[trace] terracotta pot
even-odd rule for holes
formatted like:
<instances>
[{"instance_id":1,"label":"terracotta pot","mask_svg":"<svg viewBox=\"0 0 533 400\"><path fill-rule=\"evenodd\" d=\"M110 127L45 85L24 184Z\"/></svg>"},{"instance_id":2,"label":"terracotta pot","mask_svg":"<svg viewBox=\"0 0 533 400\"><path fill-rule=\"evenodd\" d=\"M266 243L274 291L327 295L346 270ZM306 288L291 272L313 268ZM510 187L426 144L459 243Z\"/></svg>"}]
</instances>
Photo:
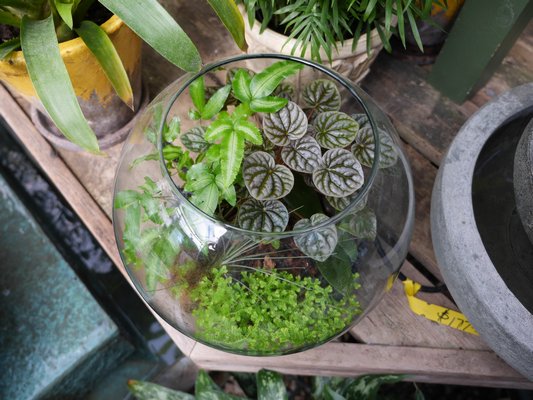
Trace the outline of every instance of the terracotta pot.
<instances>
[{"instance_id":1,"label":"terracotta pot","mask_svg":"<svg viewBox=\"0 0 533 400\"><path fill-rule=\"evenodd\" d=\"M136 113L128 108L115 93L113 88L97 60L84 43L80 37L59 44L60 52L72 82L77 97L84 114L98 137L101 148L106 148L124 139L128 132L128 125ZM41 103L38 99L28 74L25 61L21 50L13 53L7 58L0 61L0 80L29 100L33 104L32 118L37 127L49 140L58 145L72 149L80 149L65 138L48 118ZM134 106L137 111L141 103L141 47L142 43L139 37L116 16L113 16L101 26L111 39L123 63L130 80L135 97Z\"/></svg>"},{"instance_id":2,"label":"terracotta pot","mask_svg":"<svg viewBox=\"0 0 533 400\"><path fill-rule=\"evenodd\" d=\"M328 63L328 58L325 52L321 49L320 54L323 64L335 70L355 82L361 81L369 72L370 66L377 56L383 46L377 30L373 29L370 34L371 36L371 52L369 56L367 53L367 34L362 34L352 52L353 38L343 42L345 43L337 42L337 50L333 50L332 62ZM268 28L260 33L261 22L255 20L252 28L250 25L244 8L240 5L239 7L245 21L245 32L249 53L279 53L289 55L297 42L295 39L290 39L286 36ZM311 53L308 47L304 57L311 60ZM293 55L301 56L301 46L297 48Z\"/></svg>"}]
</instances>

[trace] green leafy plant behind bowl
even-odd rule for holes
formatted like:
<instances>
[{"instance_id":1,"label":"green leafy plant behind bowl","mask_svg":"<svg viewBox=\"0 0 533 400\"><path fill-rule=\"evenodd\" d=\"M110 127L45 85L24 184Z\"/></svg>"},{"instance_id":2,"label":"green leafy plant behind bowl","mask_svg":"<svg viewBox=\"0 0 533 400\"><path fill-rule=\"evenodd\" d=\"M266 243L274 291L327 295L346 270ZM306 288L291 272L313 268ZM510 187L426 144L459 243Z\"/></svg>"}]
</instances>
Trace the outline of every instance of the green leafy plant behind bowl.
<instances>
[{"instance_id":1,"label":"green leafy plant behind bowl","mask_svg":"<svg viewBox=\"0 0 533 400\"><path fill-rule=\"evenodd\" d=\"M79 36L97 59L118 95L129 107L133 107L133 94L128 77L120 59L110 39L101 27L87 19L87 12L94 4L95 0L8 0L0 3L0 24L20 29L20 36L0 44L0 59L7 59L11 52L21 48L27 67L29 75L38 96L51 118L63 134L71 141L87 151L98 153L99 147L94 133L85 118L78 103L68 74L60 54L58 43ZM156 0L146 0L141 2L134 0L99 0L100 4L116 15L146 42L164 57L178 67L187 71L196 71L200 69L201 61L200 56L193 42L176 22ZM235 41L243 49L247 48L244 38L244 24L233 0L207 0L232 35Z\"/></svg>"},{"instance_id":2,"label":"green leafy plant behind bowl","mask_svg":"<svg viewBox=\"0 0 533 400\"><path fill-rule=\"evenodd\" d=\"M446 7L446 0L358 0L240 0L244 5L250 26L254 25L256 19L261 21L260 31L263 32L268 27L286 35L291 39L296 39L296 43L291 50L291 54L296 54L303 57L309 48L313 60L322 61L320 51L323 50L331 63L333 53L338 43L353 38L354 49L360 37L376 29L385 48L391 50L389 39L392 34L398 34L405 48L406 30L411 31L421 51L423 47L416 23L417 20L429 21L433 4ZM367 35L367 51L370 52L370 35Z\"/></svg>"}]
</instances>

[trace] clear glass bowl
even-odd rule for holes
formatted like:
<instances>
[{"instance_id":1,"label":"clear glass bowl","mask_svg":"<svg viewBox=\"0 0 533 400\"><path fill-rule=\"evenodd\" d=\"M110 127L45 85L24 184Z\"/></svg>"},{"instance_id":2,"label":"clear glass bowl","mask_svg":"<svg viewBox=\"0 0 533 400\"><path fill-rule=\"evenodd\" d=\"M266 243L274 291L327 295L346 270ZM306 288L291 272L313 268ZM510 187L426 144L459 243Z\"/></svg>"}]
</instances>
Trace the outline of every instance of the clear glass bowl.
<instances>
[{"instance_id":1,"label":"clear glass bowl","mask_svg":"<svg viewBox=\"0 0 533 400\"><path fill-rule=\"evenodd\" d=\"M341 335L365 316L391 286L406 256L413 229L414 199L411 173L398 136L389 120L368 95L350 81L325 67L306 60L280 55L247 55L221 61L206 67L197 74L186 74L165 89L146 109L125 144L116 177L113 219L116 239L124 265L143 298L164 320L189 337L215 348L246 355L277 355L291 353L314 347ZM226 82L228 71L234 68L245 68L257 72L279 60L291 60L305 66L285 83L292 85L291 99L297 103L302 102L302 91L311 80L326 79L334 82L343 98L340 110L367 124L366 138L360 129L357 140L370 163L363 165L364 183L359 190L333 207L332 203L310 185L307 177L299 175L291 192L283 201L293 220L307 218L318 212L330 218L302 230L290 223L290 230L278 233L262 233L243 229L232 222L231 215L224 222L208 215L192 204L179 176L170 174L167 165L171 157L163 152L165 134L176 115L181 119L181 133L199 124L188 116L193 105L189 91L191 82L203 74L206 87L219 87ZM313 256L313 251L321 251L325 242L333 248L324 256ZM179 137L173 144L181 147ZM333 231L336 240L329 240Z\"/></svg>"}]
</instances>

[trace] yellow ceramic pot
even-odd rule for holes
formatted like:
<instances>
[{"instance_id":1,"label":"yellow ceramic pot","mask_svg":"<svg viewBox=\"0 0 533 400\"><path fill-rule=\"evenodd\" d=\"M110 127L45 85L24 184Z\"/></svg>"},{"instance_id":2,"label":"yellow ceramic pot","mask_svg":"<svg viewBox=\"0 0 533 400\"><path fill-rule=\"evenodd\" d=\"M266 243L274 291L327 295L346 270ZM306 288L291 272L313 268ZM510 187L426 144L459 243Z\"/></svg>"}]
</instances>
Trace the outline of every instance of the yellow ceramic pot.
<instances>
[{"instance_id":1,"label":"yellow ceramic pot","mask_svg":"<svg viewBox=\"0 0 533 400\"><path fill-rule=\"evenodd\" d=\"M80 37L59 44L60 52L72 82L74 89L83 112L99 139L125 126L135 115L118 97L97 60L84 43ZM113 16L101 26L111 39L123 63L130 80L135 98L134 103L136 110L140 104L141 86L140 75L141 48L142 42L138 36L116 16ZM42 106L36 97L35 91L29 78L24 57L21 51L16 51L5 59L0 61L0 80L16 91L26 97L42 112ZM32 118L41 132L56 144L71 146L63 137L48 119L36 112L32 112ZM117 143L115 138L111 144ZM51 132L54 137L50 137Z\"/></svg>"}]
</instances>

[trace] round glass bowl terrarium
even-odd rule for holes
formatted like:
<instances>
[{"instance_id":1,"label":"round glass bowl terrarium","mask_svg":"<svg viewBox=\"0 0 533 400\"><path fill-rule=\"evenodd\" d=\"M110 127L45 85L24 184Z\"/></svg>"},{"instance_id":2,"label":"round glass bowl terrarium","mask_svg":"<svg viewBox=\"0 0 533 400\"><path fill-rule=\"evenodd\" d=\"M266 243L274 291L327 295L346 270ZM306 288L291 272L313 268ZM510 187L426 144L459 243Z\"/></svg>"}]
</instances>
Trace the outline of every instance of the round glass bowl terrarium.
<instances>
[{"instance_id":1,"label":"round glass bowl terrarium","mask_svg":"<svg viewBox=\"0 0 533 400\"><path fill-rule=\"evenodd\" d=\"M347 331L373 307L391 285L405 257L412 232L414 199L410 170L398 138L389 120L362 90L338 74L306 60L278 55L252 55L229 59L208 66L199 73L185 75L165 89L147 108L125 144L116 179L114 206L114 225L118 247L127 270L144 299L162 318L187 336L218 349L249 355L285 354L317 346Z\"/></svg>"}]
</instances>

